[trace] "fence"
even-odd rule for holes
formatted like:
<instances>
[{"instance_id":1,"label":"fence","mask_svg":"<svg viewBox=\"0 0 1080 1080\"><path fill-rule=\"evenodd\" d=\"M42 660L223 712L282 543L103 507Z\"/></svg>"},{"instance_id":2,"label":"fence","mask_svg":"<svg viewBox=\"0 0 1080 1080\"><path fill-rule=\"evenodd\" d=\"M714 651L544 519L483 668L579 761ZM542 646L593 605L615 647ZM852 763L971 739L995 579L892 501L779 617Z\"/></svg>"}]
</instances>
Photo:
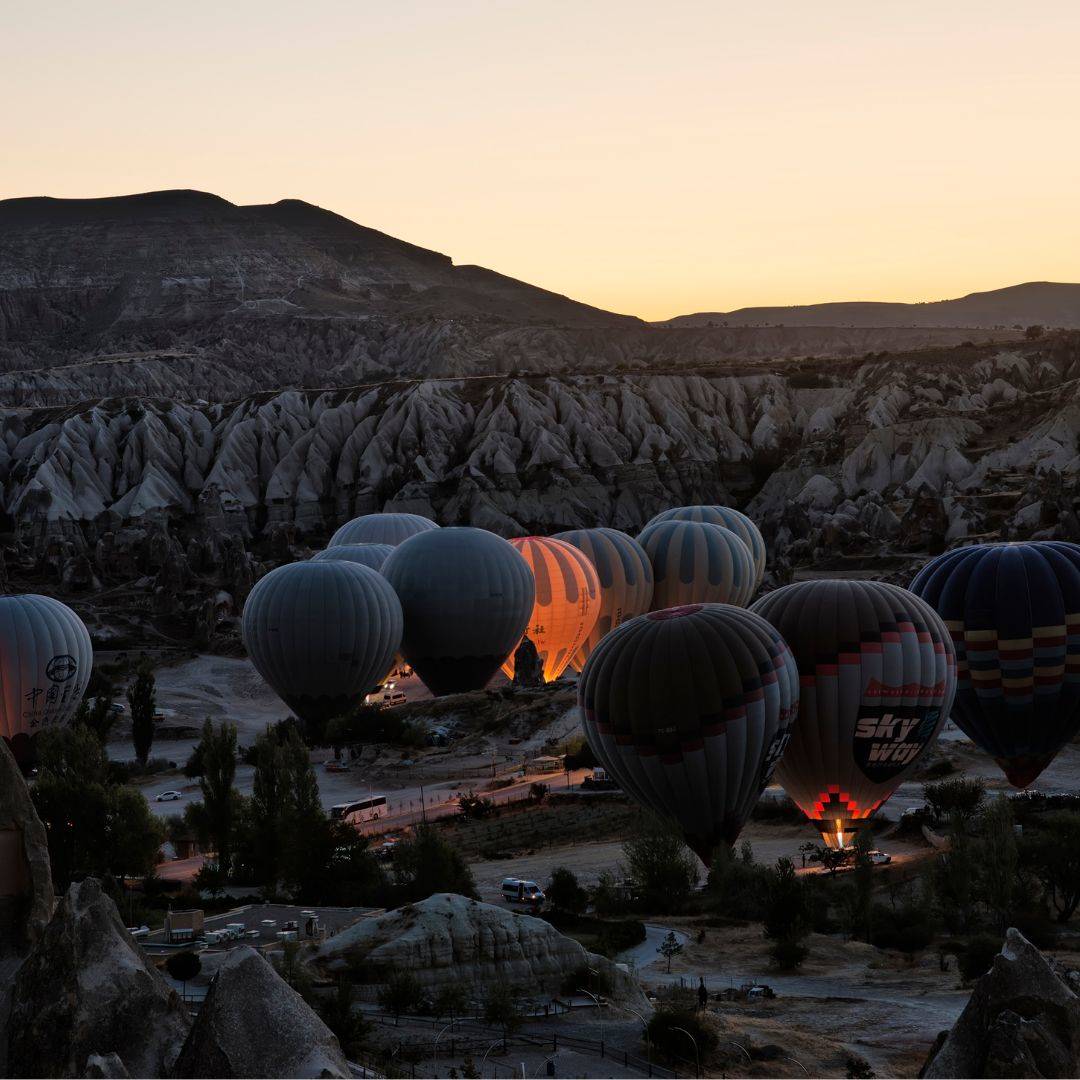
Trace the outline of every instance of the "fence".
<instances>
[{"instance_id":1,"label":"fence","mask_svg":"<svg viewBox=\"0 0 1080 1080\"><path fill-rule=\"evenodd\" d=\"M514 1047L547 1050L556 1055L561 1048L600 1057L637 1071L648 1077L677 1080L686 1075L625 1050L609 1045L602 1039L596 1040L559 1032L546 1033L519 1031L513 1033L470 1019L462 1019L455 1022L455 1031L435 1037L442 1040L439 1048L450 1061L463 1054L482 1053L501 1042L506 1050ZM406 1024L445 1029L449 1026L442 1019L411 1016L404 1017ZM398 1026L401 1019L386 1013L364 1012L364 1017L385 1026ZM417 1073L415 1061L400 1061L392 1071L400 1073L407 1068L409 1077L426 1076L422 1069ZM495 1069L507 1066L488 1057L486 1063ZM382 1059L383 1066L399 1051L394 1051ZM694 1063L686 1062L692 1071Z\"/></svg>"}]
</instances>

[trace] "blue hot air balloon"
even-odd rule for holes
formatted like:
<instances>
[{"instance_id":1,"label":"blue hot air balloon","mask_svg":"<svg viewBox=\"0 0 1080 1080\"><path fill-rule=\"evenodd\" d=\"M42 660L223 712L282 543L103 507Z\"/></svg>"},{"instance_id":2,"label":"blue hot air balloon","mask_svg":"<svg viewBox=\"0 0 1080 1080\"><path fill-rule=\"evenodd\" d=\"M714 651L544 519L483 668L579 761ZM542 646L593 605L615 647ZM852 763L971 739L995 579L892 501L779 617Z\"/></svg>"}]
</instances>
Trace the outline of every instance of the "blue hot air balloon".
<instances>
[{"instance_id":1,"label":"blue hot air balloon","mask_svg":"<svg viewBox=\"0 0 1080 1080\"><path fill-rule=\"evenodd\" d=\"M958 692L951 716L968 737L996 760L1013 786L1025 787L1032 783L1080 728L1080 546L1064 542L1046 542L982 544L950 550L923 567L910 589L925 599L940 615L952 635L957 655Z\"/></svg>"}]
</instances>

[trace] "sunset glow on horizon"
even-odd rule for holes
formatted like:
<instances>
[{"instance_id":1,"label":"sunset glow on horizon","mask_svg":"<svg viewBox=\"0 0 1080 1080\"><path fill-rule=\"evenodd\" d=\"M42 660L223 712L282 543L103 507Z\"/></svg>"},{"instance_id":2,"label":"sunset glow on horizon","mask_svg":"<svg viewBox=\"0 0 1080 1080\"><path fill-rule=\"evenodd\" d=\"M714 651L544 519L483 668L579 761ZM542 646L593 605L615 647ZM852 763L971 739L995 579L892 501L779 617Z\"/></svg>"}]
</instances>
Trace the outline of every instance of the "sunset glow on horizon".
<instances>
[{"instance_id":1,"label":"sunset glow on horizon","mask_svg":"<svg viewBox=\"0 0 1080 1080\"><path fill-rule=\"evenodd\" d=\"M200 0L181 6L102 0L96 6L45 2L10 19L0 43L0 86L6 103L0 196L95 197L166 188L199 188L242 204L301 198L394 236L609 309L655 320L689 312L841 300L936 300L1033 280L1080 281L1080 152L1075 135L1075 106L1080 97L1080 6L1072 3L827 4L591 3L368 2L240 0L224 7Z\"/></svg>"}]
</instances>

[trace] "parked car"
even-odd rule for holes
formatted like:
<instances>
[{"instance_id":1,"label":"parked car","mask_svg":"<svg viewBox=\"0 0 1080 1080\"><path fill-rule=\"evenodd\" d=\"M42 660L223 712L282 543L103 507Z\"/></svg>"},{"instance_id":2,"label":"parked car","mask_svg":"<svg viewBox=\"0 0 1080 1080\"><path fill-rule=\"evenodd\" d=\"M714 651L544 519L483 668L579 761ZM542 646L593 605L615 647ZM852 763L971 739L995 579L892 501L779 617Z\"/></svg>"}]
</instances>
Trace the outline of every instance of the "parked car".
<instances>
[{"instance_id":1,"label":"parked car","mask_svg":"<svg viewBox=\"0 0 1080 1080\"><path fill-rule=\"evenodd\" d=\"M114 714L119 715L124 714L126 710L124 705L122 703L112 702L109 706L109 711Z\"/></svg>"},{"instance_id":2,"label":"parked car","mask_svg":"<svg viewBox=\"0 0 1080 1080\"><path fill-rule=\"evenodd\" d=\"M891 855L879 850L875 849L867 852L868 857L873 865L885 865L891 863L892 860Z\"/></svg>"},{"instance_id":3,"label":"parked car","mask_svg":"<svg viewBox=\"0 0 1080 1080\"><path fill-rule=\"evenodd\" d=\"M168 790L159 794L155 797L155 801L160 802L164 802L177 801L183 799L183 792L176 790Z\"/></svg>"}]
</instances>

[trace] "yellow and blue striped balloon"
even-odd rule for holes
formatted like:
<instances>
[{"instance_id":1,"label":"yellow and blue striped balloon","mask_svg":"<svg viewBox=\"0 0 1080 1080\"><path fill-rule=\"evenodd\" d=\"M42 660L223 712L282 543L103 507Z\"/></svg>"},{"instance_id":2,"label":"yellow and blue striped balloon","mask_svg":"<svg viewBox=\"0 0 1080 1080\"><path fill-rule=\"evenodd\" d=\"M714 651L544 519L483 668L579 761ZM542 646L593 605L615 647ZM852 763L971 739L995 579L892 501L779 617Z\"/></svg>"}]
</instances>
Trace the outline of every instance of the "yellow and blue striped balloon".
<instances>
[{"instance_id":1,"label":"yellow and blue striped balloon","mask_svg":"<svg viewBox=\"0 0 1080 1080\"><path fill-rule=\"evenodd\" d=\"M732 531L720 526L701 522L674 519L651 524L638 536L638 542L647 553L653 568L654 582L652 610L696 603L722 603L745 607L757 587L753 558L746 544Z\"/></svg>"},{"instance_id":2,"label":"yellow and blue striped balloon","mask_svg":"<svg viewBox=\"0 0 1080 1080\"><path fill-rule=\"evenodd\" d=\"M647 526L663 521L674 520L697 521L718 525L734 532L749 548L755 564L755 592L763 578L766 565L767 552L764 539L756 524L745 514L733 508L719 505L697 505L673 508L662 512L651 519Z\"/></svg>"}]
</instances>

